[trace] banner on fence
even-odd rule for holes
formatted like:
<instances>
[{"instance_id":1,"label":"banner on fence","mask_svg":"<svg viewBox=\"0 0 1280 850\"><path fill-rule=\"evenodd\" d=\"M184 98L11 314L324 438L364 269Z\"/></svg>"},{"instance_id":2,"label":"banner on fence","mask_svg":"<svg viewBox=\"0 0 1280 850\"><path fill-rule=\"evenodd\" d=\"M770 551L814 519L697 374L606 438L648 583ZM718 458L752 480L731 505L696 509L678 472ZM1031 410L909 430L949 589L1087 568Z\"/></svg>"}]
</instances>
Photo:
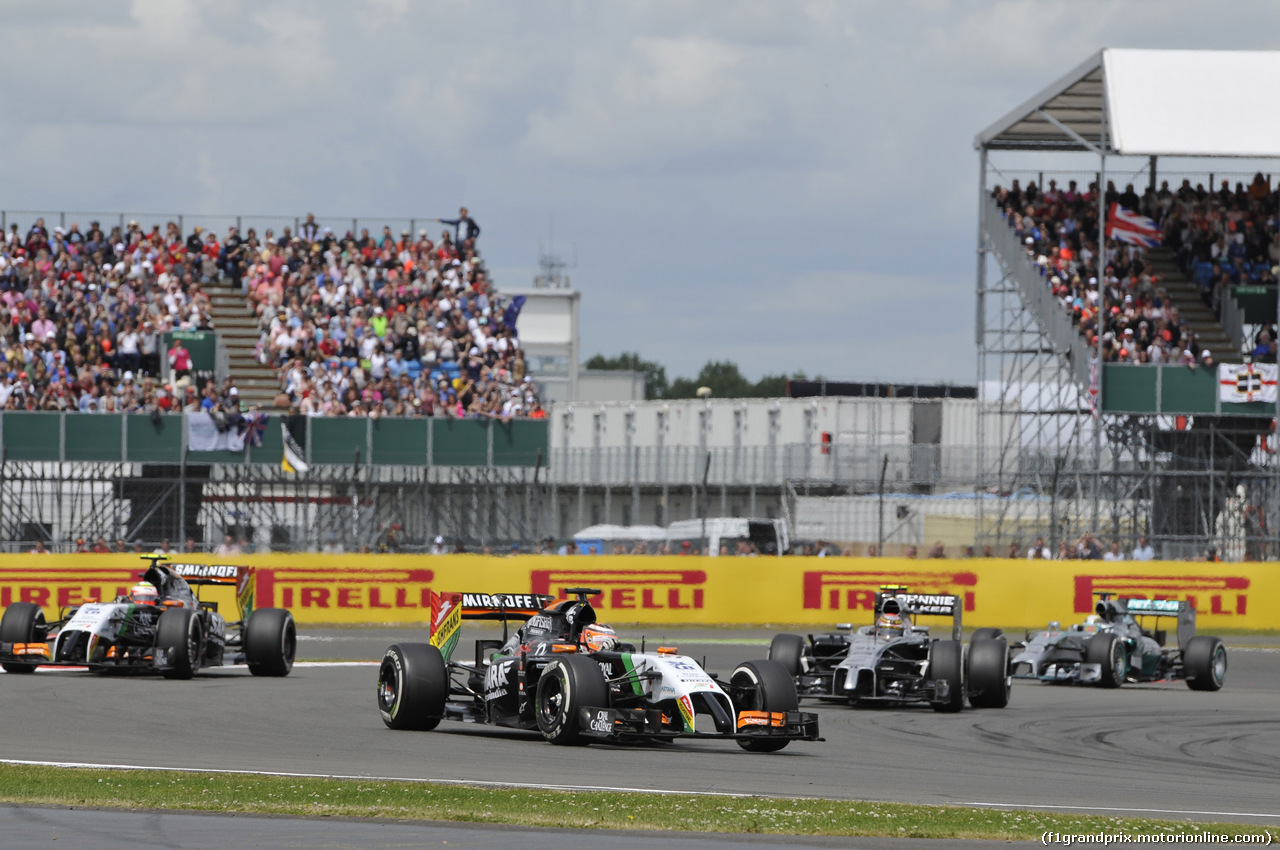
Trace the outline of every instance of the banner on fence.
<instances>
[{"instance_id":1,"label":"banner on fence","mask_svg":"<svg viewBox=\"0 0 1280 850\"><path fill-rule=\"evenodd\" d=\"M633 556L569 557L545 556L491 557L476 555L346 555L282 554L232 557L182 556L187 561L246 564L257 570L257 606L289 608L301 624L422 623L428 619L429 590L563 595L572 586L599 590L593 600L603 621L646 624L804 624L821 626L840 621L869 623L875 591L883 584L906 584L912 591L956 594L962 598L964 625L1040 627L1051 620L1078 622L1092 612L1096 592L1111 591L1124 596L1189 599L1197 610L1200 629L1280 630L1280 577L1273 564L1162 562L1128 563L985 560L937 560L814 558L701 558ZM124 593L147 565L131 555L0 555L0 606L23 600L43 605L50 620L63 608ZM237 617L233 590L201 587L201 598L216 602L229 621Z\"/></svg>"}]
</instances>

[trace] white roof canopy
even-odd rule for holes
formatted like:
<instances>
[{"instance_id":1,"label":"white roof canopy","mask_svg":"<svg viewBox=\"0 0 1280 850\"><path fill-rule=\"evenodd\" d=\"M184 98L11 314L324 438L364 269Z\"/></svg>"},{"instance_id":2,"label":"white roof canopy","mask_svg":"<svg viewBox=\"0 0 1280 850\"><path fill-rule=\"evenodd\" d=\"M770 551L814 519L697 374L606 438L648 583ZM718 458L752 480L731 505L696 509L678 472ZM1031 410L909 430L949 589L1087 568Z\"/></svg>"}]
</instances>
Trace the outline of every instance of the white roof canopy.
<instances>
[{"instance_id":1,"label":"white roof canopy","mask_svg":"<svg viewBox=\"0 0 1280 850\"><path fill-rule=\"evenodd\" d=\"M1280 51L1155 50L1105 48L976 136L975 148L993 150L1082 150L1130 156L1239 157L1280 157L1280 112L1274 108L1274 82L1280 79Z\"/></svg>"}]
</instances>

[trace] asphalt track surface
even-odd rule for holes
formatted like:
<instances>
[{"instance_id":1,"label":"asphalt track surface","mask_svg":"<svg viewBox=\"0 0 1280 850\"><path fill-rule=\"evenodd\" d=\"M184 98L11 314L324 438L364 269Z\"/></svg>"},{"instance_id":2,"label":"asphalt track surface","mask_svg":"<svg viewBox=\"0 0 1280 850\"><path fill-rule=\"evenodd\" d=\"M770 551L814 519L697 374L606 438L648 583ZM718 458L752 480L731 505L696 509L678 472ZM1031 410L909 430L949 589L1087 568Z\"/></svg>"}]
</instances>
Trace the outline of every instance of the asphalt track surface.
<instances>
[{"instance_id":1,"label":"asphalt track surface","mask_svg":"<svg viewBox=\"0 0 1280 850\"><path fill-rule=\"evenodd\" d=\"M24 761L479 782L570 787L648 789L671 792L787 795L938 804L971 804L1241 823L1280 824L1280 652L1248 639L1228 639L1230 666L1226 687L1218 693L1193 692L1180 683L1125 687L1113 691L1018 682L1008 708L943 715L925 708L861 709L816 704L826 743L795 743L779 754L749 754L730 742L692 742L666 746L595 745L570 749L553 748L534 734L447 722L432 732L394 732L383 727L375 705L376 666L352 663L376 659L391 642L424 639L421 630L302 630L299 660L348 663L341 666L298 666L287 679L254 679L242 668L213 669L188 682L146 677L98 677L84 672L42 671L32 676L0 675L0 717L29 719L0 725L0 759ZM647 643L679 646L682 653L705 659L709 670L727 673L740 661L765 656L767 632L694 630L662 634L652 631ZM463 639L492 636L467 624Z\"/></svg>"}]
</instances>

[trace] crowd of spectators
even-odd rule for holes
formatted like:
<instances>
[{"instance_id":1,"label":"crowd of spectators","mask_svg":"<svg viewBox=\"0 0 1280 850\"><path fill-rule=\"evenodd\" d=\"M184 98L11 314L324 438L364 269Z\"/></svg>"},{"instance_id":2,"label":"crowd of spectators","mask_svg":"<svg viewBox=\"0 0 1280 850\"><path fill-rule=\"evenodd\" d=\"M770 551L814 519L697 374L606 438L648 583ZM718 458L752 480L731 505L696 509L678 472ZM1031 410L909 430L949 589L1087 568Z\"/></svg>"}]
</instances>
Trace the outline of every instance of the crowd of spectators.
<instances>
[{"instance_id":1,"label":"crowd of spectators","mask_svg":"<svg viewBox=\"0 0 1280 850\"><path fill-rule=\"evenodd\" d=\"M212 329L210 288L229 287L245 295L246 314L257 318L261 334L256 356L277 371L281 382L276 407L292 407L308 415L353 416L545 417L514 328L522 299L507 304L493 289L476 246L480 228L464 207L436 242L426 232L348 232L340 238L308 215L297 233L230 229L222 239L198 226L185 235L175 221L145 229L136 221L104 231L97 221L49 229L41 218L24 232L14 223L0 242L0 409L160 413L198 410L236 412L242 408L234 381L196 383L189 353L180 341L165 349L166 332Z\"/></svg>"},{"instance_id":2,"label":"crowd of spectators","mask_svg":"<svg viewBox=\"0 0 1280 850\"><path fill-rule=\"evenodd\" d=\"M476 247L479 229L464 207L436 242L424 230L394 234L388 226L375 238L366 230L338 238L328 229L316 229L310 216L301 236L288 233L251 245L242 278L248 302L260 325L259 360L278 369L281 378L279 406L292 405L304 414L316 416L421 416L513 418L545 416L514 329L521 301L506 302L494 291Z\"/></svg>"},{"instance_id":3,"label":"crowd of spectators","mask_svg":"<svg viewBox=\"0 0 1280 850\"><path fill-rule=\"evenodd\" d=\"M1101 333L1103 360L1142 363L1175 362L1190 366L1213 366L1212 356L1183 321L1158 275L1151 271L1147 247L1110 238L1105 240L1104 274L1098 279L1098 186L1094 182L1082 191L1073 180L1063 189L1052 179L1043 190L1031 182L1024 188L1014 179L1008 187L996 186L990 194L1065 311L1093 347ZM1276 243L1277 193L1259 173L1247 188L1241 181L1233 192L1226 181L1216 194L1185 180L1176 192L1166 183L1139 196L1129 184L1122 193L1109 181L1104 201L1151 218L1162 231L1162 244L1174 252L1181 266L1200 280L1203 299L1218 313L1228 285L1239 283L1276 284L1275 265L1280 259ZM1275 357L1274 331L1259 333L1255 357Z\"/></svg>"},{"instance_id":4,"label":"crowd of spectators","mask_svg":"<svg viewBox=\"0 0 1280 850\"><path fill-rule=\"evenodd\" d=\"M94 221L83 232L78 223L50 230L41 218L24 233L14 223L0 242L0 409L134 412L159 409L161 387L158 382L161 357L167 356L161 341L166 331L211 329L210 301L203 287L205 256L190 253L175 223L145 231L135 220L106 232ZM173 386L165 391L173 405Z\"/></svg>"}]
</instances>

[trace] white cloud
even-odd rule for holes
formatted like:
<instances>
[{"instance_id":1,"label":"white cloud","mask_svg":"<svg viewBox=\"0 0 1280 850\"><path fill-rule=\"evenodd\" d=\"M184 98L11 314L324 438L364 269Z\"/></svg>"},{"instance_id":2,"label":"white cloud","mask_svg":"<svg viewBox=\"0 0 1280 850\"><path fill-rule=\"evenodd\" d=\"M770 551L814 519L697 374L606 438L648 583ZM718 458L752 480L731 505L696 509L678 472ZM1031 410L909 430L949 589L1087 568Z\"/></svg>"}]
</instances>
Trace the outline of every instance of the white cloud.
<instances>
[{"instance_id":1,"label":"white cloud","mask_svg":"<svg viewBox=\"0 0 1280 850\"><path fill-rule=\"evenodd\" d=\"M680 2L410 3L405 0L313 3L236 0L141 0L78 6L6 4L0 36L0 150L7 207L245 213L436 216L468 204L484 226L483 248L505 284L523 284L553 217L559 245L577 244L585 353L633 348L688 375L709 358L738 360L749 373L803 370L839 378L963 379L974 374L971 322L977 131L1103 46L1274 47L1280 9L1264 1L1223 4L1030 0L876 3L827 0L693 4Z\"/></svg>"}]
</instances>

